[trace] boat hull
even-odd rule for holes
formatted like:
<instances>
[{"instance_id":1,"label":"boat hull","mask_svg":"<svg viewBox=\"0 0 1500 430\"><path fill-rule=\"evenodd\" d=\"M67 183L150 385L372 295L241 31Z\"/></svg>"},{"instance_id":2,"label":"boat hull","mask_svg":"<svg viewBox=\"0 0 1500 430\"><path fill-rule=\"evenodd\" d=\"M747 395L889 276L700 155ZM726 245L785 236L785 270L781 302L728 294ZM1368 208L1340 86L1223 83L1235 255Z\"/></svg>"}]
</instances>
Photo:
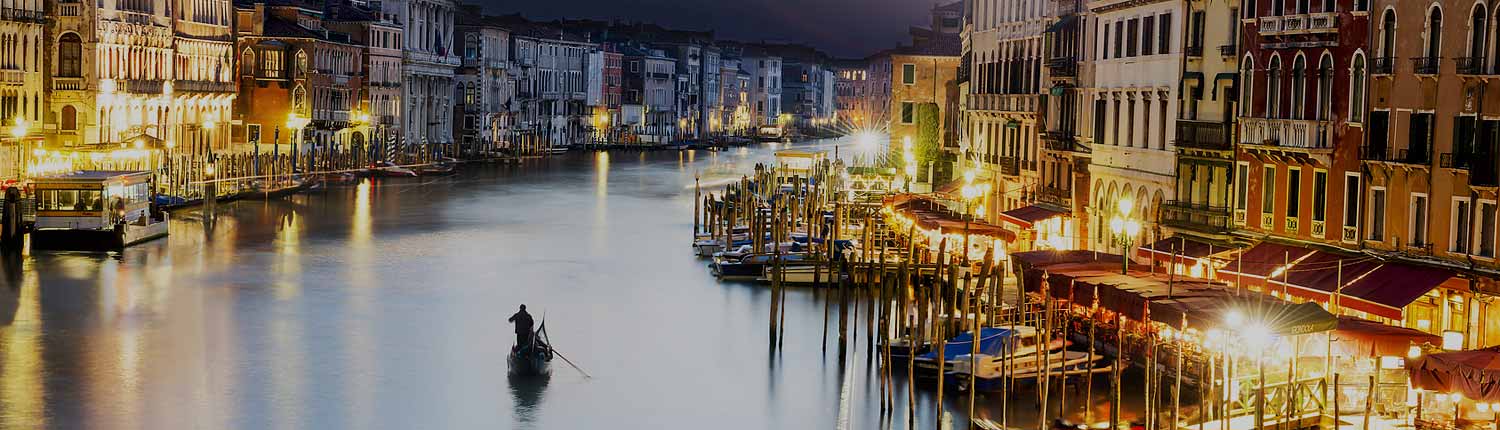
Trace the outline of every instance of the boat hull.
<instances>
[{"instance_id":1,"label":"boat hull","mask_svg":"<svg viewBox=\"0 0 1500 430\"><path fill-rule=\"evenodd\" d=\"M31 232L32 249L43 250L76 251L112 251L168 236L168 223L165 218L161 221L143 225L125 224L111 230L61 229L39 229Z\"/></svg>"},{"instance_id":2,"label":"boat hull","mask_svg":"<svg viewBox=\"0 0 1500 430\"><path fill-rule=\"evenodd\" d=\"M507 359L508 362L509 374L513 376L543 376L550 375L550 362L551 358L550 353L540 350L528 348L513 348Z\"/></svg>"}]
</instances>

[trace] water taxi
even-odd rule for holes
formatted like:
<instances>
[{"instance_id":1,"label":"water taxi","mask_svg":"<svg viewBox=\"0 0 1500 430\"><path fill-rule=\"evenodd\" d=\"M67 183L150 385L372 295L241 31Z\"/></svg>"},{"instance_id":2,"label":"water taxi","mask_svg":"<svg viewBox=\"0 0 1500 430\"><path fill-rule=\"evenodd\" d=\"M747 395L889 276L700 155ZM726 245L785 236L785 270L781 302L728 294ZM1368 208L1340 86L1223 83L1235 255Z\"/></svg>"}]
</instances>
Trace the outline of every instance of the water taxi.
<instances>
[{"instance_id":1,"label":"water taxi","mask_svg":"<svg viewBox=\"0 0 1500 430\"><path fill-rule=\"evenodd\" d=\"M50 175L33 179L36 203L36 220L32 235L32 249L103 251L118 249L166 236L168 232L167 213L153 209L151 197L155 177L148 171L114 171L92 170Z\"/></svg>"}]
</instances>

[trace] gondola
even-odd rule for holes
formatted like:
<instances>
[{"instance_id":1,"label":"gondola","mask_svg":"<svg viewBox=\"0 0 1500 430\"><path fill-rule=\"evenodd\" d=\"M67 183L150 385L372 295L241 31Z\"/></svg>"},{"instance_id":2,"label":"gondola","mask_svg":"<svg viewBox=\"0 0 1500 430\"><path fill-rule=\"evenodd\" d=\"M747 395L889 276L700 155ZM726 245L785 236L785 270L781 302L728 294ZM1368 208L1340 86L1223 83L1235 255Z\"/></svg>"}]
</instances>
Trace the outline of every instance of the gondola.
<instances>
[{"instance_id":1,"label":"gondola","mask_svg":"<svg viewBox=\"0 0 1500 430\"><path fill-rule=\"evenodd\" d=\"M508 356L509 375L523 377L537 377L550 375L550 363L554 355L545 332L545 322L544 320L537 330L531 335L529 345L514 345Z\"/></svg>"}]
</instances>

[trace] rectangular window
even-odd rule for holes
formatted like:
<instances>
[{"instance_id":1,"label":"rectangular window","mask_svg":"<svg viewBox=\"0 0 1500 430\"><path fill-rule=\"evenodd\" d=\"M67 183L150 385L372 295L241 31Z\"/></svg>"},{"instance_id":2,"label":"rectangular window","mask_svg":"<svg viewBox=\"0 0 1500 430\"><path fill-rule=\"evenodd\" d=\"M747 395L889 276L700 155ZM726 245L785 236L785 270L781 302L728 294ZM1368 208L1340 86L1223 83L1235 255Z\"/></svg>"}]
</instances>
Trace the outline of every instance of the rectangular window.
<instances>
[{"instance_id":1,"label":"rectangular window","mask_svg":"<svg viewBox=\"0 0 1500 430\"><path fill-rule=\"evenodd\" d=\"M915 64L902 64L902 82L906 85L914 85L916 82L916 75Z\"/></svg>"},{"instance_id":2,"label":"rectangular window","mask_svg":"<svg viewBox=\"0 0 1500 430\"><path fill-rule=\"evenodd\" d=\"M1143 18L1142 54L1143 55L1154 55L1155 42L1154 40L1155 34L1155 20L1154 16L1148 16Z\"/></svg>"},{"instance_id":3,"label":"rectangular window","mask_svg":"<svg viewBox=\"0 0 1500 430\"><path fill-rule=\"evenodd\" d=\"M1163 54L1170 53L1170 49L1172 37L1172 28L1171 23L1172 19L1172 15L1169 13L1160 16L1158 22L1160 29L1160 36L1158 40L1159 44L1158 52Z\"/></svg>"},{"instance_id":4,"label":"rectangular window","mask_svg":"<svg viewBox=\"0 0 1500 430\"><path fill-rule=\"evenodd\" d=\"M1286 217L1299 217L1300 201L1300 169L1294 168L1289 168L1287 179L1288 183L1286 195Z\"/></svg>"},{"instance_id":5,"label":"rectangular window","mask_svg":"<svg viewBox=\"0 0 1500 430\"><path fill-rule=\"evenodd\" d=\"M1262 213L1267 214L1274 214L1275 188L1275 167L1266 165L1263 169L1262 196Z\"/></svg>"},{"instance_id":6,"label":"rectangular window","mask_svg":"<svg viewBox=\"0 0 1500 430\"><path fill-rule=\"evenodd\" d=\"M1102 59L1108 59L1110 58L1108 46L1109 46L1106 40L1107 36L1110 32L1111 24L1105 23L1103 26L1103 30L1098 36L1098 51L1102 53Z\"/></svg>"},{"instance_id":7,"label":"rectangular window","mask_svg":"<svg viewBox=\"0 0 1500 430\"><path fill-rule=\"evenodd\" d=\"M1114 43L1114 58L1121 58L1124 54L1123 47L1124 49L1124 22L1120 21L1115 22Z\"/></svg>"},{"instance_id":8,"label":"rectangular window","mask_svg":"<svg viewBox=\"0 0 1500 430\"><path fill-rule=\"evenodd\" d=\"M1235 179L1236 183L1236 204L1235 208L1242 211L1246 209L1248 196L1248 175L1249 165L1246 163L1237 164L1237 171Z\"/></svg>"},{"instance_id":9,"label":"rectangular window","mask_svg":"<svg viewBox=\"0 0 1500 430\"><path fill-rule=\"evenodd\" d=\"M1384 238L1386 207L1385 209L1386 195L1385 189L1381 188L1372 188L1370 196L1371 206L1370 240L1377 242L1384 242Z\"/></svg>"},{"instance_id":10,"label":"rectangular window","mask_svg":"<svg viewBox=\"0 0 1500 430\"><path fill-rule=\"evenodd\" d=\"M1479 256L1493 258L1494 254L1496 214L1496 206L1495 202L1481 200L1478 204L1477 227L1475 230L1475 243L1477 244L1476 253Z\"/></svg>"},{"instance_id":11,"label":"rectangular window","mask_svg":"<svg viewBox=\"0 0 1500 430\"><path fill-rule=\"evenodd\" d=\"M1471 226L1470 199L1455 197L1451 205L1452 213L1450 216L1450 225L1453 226L1450 233L1450 252L1464 254L1469 253L1469 239L1471 231Z\"/></svg>"},{"instance_id":12,"label":"rectangular window","mask_svg":"<svg viewBox=\"0 0 1500 430\"><path fill-rule=\"evenodd\" d=\"M1428 241L1427 235L1428 199L1425 194L1418 194L1414 193L1411 198L1411 206L1410 245L1413 247L1424 247Z\"/></svg>"},{"instance_id":13,"label":"rectangular window","mask_svg":"<svg viewBox=\"0 0 1500 430\"><path fill-rule=\"evenodd\" d=\"M1313 204L1312 208L1314 221L1326 221L1326 215L1327 172L1322 170L1316 170L1314 175Z\"/></svg>"},{"instance_id":14,"label":"rectangular window","mask_svg":"<svg viewBox=\"0 0 1500 430\"><path fill-rule=\"evenodd\" d=\"M901 102L901 124L914 124L914 103L910 102Z\"/></svg>"},{"instance_id":15,"label":"rectangular window","mask_svg":"<svg viewBox=\"0 0 1500 430\"><path fill-rule=\"evenodd\" d=\"M261 138L261 126L258 124L247 124L247 142L259 142Z\"/></svg>"},{"instance_id":16,"label":"rectangular window","mask_svg":"<svg viewBox=\"0 0 1500 430\"><path fill-rule=\"evenodd\" d=\"M1129 19L1127 38L1125 39L1126 47L1126 57L1135 57L1138 51L1139 43L1138 34L1139 36L1139 19Z\"/></svg>"},{"instance_id":17,"label":"rectangular window","mask_svg":"<svg viewBox=\"0 0 1500 430\"><path fill-rule=\"evenodd\" d=\"M1410 163L1425 163L1430 160L1428 156L1432 147L1433 136L1434 132L1433 125L1434 113L1412 113L1409 127L1409 139L1404 160Z\"/></svg>"},{"instance_id":18,"label":"rectangular window","mask_svg":"<svg viewBox=\"0 0 1500 430\"><path fill-rule=\"evenodd\" d=\"M1476 122L1476 117L1471 115L1464 115L1455 117L1455 129L1453 141L1451 146L1454 165L1469 161L1461 158L1466 157L1473 153L1473 143L1475 134Z\"/></svg>"},{"instance_id":19,"label":"rectangular window","mask_svg":"<svg viewBox=\"0 0 1500 430\"><path fill-rule=\"evenodd\" d=\"M1200 49L1204 47L1204 38L1206 19L1206 11L1194 11L1192 14L1192 35L1192 46Z\"/></svg>"}]
</instances>

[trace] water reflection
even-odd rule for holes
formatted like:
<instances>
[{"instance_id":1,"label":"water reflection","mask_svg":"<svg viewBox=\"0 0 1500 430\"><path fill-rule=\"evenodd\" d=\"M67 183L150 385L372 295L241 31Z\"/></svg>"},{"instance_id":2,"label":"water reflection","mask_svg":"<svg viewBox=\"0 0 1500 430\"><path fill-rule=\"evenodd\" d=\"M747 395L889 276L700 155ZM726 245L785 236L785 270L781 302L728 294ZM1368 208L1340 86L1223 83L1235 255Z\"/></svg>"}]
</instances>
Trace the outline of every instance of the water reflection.
<instances>
[{"instance_id":1,"label":"water reflection","mask_svg":"<svg viewBox=\"0 0 1500 430\"><path fill-rule=\"evenodd\" d=\"M513 399L513 408L512 412L515 423L514 428L521 429L538 428L537 424L546 390L550 380L550 376L532 377L509 375L508 380L510 393Z\"/></svg>"}]
</instances>

